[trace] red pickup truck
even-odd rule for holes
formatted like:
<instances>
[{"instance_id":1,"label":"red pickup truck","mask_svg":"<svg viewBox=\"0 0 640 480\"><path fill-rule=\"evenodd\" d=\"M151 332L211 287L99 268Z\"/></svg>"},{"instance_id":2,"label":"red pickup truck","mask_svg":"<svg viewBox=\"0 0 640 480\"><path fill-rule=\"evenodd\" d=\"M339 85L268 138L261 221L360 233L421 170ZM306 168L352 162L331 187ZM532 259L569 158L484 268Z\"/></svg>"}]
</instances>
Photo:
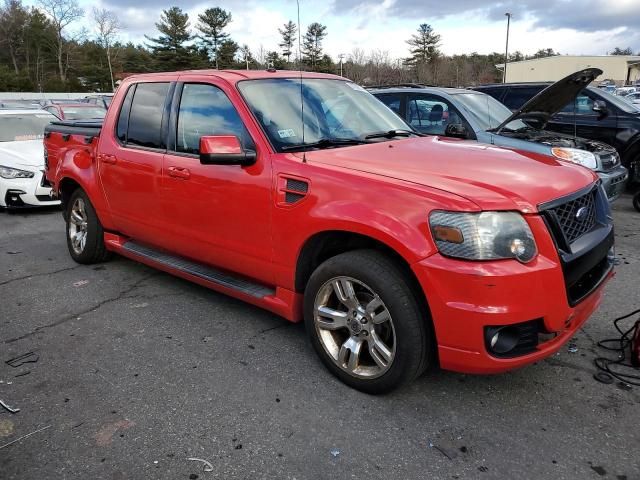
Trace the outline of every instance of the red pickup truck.
<instances>
[{"instance_id":1,"label":"red pickup truck","mask_svg":"<svg viewBox=\"0 0 640 480\"><path fill-rule=\"evenodd\" d=\"M415 378L431 365L465 373L498 373L542 359L557 351L596 310L613 267L613 225L606 196L592 171L545 156L452 139L420 136L378 100L350 81L326 74L265 71L193 71L132 76L121 84L103 122L56 122L45 130L47 177L64 206L69 252L77 263L103 262L113 252L257 305L295 322L304 320L311 343L328 369L347 384L370 393L386 392Z\"/></svg>"}]
</instances>

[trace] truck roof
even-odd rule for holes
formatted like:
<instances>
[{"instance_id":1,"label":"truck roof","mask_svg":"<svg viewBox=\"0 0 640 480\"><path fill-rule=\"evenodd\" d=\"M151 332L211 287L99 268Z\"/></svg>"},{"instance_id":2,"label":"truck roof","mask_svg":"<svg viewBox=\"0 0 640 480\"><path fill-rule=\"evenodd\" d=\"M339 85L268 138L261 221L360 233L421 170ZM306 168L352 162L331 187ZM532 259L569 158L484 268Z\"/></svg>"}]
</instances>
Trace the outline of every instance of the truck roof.
<instances>
[{"instance_id":1,"label":"truck roof","mask_svg":"<svg viewBox=\"0 0 640 480\"><path fill-rule=\"evenodd\" d=\"M235 83L242 80L253 79L292 78L298 78L301 76L304 78L322 78L347 80L337 75L304 71L284 70L225 70L203 69L201 70L195 70L141 74L137 74L127 78L128 81L150 80L159 77L187 75L200 75L216 77L225 80L230 83Z\"/></svg>"}]
</instances>

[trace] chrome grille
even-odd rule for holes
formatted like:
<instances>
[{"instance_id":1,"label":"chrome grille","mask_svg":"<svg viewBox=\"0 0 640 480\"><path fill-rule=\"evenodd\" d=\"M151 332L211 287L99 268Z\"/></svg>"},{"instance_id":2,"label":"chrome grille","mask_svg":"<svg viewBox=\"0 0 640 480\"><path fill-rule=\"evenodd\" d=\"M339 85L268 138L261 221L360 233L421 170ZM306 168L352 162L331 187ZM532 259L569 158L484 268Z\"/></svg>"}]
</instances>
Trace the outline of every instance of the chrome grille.
<instances>
[{"instance_id":1,"label":"chrome grille","mask_svg":"<svg viewBox=\"0 0 640 480\"><path fill-rule=\"evenodd\" d=\"M563 204L551 210L556 217L559 225L566 239L569 244L573 242L586 233L594 228L596 221L596 201L595 196L598 189L593 189L588 193L576 199Z\"/></svg>"}]
</instances>

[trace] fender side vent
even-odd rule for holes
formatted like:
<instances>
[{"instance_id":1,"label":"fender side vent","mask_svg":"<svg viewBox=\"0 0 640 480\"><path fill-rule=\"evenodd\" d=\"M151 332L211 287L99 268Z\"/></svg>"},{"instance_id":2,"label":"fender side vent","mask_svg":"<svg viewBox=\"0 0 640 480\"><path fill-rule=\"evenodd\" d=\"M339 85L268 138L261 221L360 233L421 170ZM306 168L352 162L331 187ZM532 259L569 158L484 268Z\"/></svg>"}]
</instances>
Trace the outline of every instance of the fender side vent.
<instances>
[{"instance_id":1,"label":"fender side vent","mask_svg":"<svg viewBox=\"0 0 640 480\"><path fill-rule=\"evenodd\" d=\"M286 183L286 190L296 192L298 192L305 195L308 191L308 183L297 179L287 178Z\"/></svg>"}]
</instances>

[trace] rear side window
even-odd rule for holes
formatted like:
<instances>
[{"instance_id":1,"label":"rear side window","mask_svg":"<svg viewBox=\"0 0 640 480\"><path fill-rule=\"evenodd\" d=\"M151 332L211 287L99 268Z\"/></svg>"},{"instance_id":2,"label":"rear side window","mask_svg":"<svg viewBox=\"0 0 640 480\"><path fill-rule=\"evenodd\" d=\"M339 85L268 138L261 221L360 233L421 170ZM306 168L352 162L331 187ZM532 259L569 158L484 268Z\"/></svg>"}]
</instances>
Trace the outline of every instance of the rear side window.
<instances>
[{"instance_id":1,"label":"rear side window","mask_svg":"<svg viewBox=\"0 0 640 480\"><path fill-rule=\"evenodd\" d=\"M238 137L244 148L253 148L253 144L245 127L235 108L224 92L215 86L204 84L185 84L182 92L178 117L177 127L176 150L180 152L195 154L199 153L200 137L212 135L233 135Z\"/></svg>"},{"instance_id":2,"label":"rear side window","mask_svg":"<svg viewBox=\"0 0 640 480\"><path fill-rule=\"evenodd\" d=\"M502 102L511 110L516 110L523 106L523 105L537 94L545 88L543 87L534 87L514 88L510 88Z\"/></svg>"},{"instance_id":3,"label":"rear side window","mask_svg":"<svg viewBox=\"0 0 640 480\"><path fill-rule=\"evenodd\" d=\"M401 94L385 94L383 95L379 95L378 98L380 100L398 115L402 117L401 109Z\"/></svg>"},{"instance_id":4,"label":"rear side window","mask_svg":"<svg viewBox=\"0 0 640 480\"><path fill-rule=\"evenodd\" d=\"M131 85L128 90L122 105L118 119L117 128L117 136L121 143L126 143L127 139L127 132L131 103L135 89L135 85Z\"/></svg>"},{"instance_id":5,"label":"rear side window","mask_svg":"<svg viewBox=\"0 0 640 480\"><path fill-rule=\"evenodd\" d=\"M164 143L161 132L162 122L166 96L169 89L169 83L141 83L136 86L131 107L129 118L126 144L151 148L164 148Z\"/></svg>"}]
</instances>

